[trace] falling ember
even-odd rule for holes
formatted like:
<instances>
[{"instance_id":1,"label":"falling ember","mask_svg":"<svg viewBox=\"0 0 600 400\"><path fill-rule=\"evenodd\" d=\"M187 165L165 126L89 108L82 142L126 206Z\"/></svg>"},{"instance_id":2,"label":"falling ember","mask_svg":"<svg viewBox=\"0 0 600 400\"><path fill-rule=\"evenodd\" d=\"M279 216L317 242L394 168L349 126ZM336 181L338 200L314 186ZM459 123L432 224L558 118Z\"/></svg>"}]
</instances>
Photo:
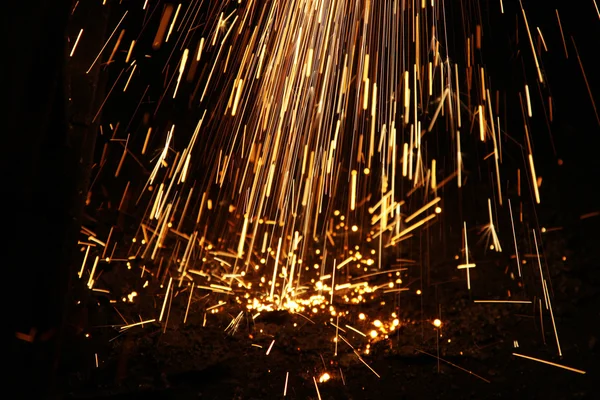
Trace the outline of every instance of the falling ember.
<instances>
[{"instance_id":1,"label":"falling ember","mask_svg":"<svg viewBox=\"0 0 600 400\"><path fill-rule=\"evenodd\" d=\"M77 46L82 35L84 30L82 29L81 29L74 43L70 53L69 56L69 57L73 57L73 55L75 52Z\"/></svg>"},{"instance_id":2,"label":"falling ember","mask_svg":"<svg viewBox=\"0 0 600 400\"><path fill-rule=\"evenodd\" d=\"M329 373L325 372L320 376L318 381L321 383L323 383L329 381L331 379L331 375L330 377Z\"/></svg>"}]
</instances>

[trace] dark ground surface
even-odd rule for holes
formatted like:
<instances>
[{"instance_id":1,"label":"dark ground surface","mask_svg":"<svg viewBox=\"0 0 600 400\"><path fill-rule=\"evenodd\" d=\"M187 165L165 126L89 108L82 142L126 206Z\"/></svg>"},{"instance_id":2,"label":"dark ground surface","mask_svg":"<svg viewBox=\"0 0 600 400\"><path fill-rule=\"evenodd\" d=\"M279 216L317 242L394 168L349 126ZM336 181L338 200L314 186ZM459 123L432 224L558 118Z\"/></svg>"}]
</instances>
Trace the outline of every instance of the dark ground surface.
<instances>
[{"instance_id":1,"label":"dark ground surface","mask_svg":"<svg viewBox=\"0 0 600 400\"><path fill-rule=\"evenodd\" d=\"M357 307L345 322L367 332L374 317L399 312L401 327L387 339L371 341L370 354L361 356L382 378L377 376L361 363L348 346L340 341L338 357L333 357L335 330L324 315L311 316L314 324L299 316L285 312L263 313L251 324L247 314L234 334L225 333L225 328L241 309L233 304L218 314L209 314L203 327L203 302L194 300L186 325L181 323L187 297L185 293L174 298L167 326L154 324L132 329L124 335L106 325L120 323L112 306L103 300L81 297L83 305L75 309L80 329L64 354L65 369L63 399L261 399L282 398L286 372L289 376L287 398L318 399L313 379L328 371L333 379L318 385L322 399L506 399L510 398L555 399L597 399L598 391L594 384L598 375L598 336L600 332L600 286L598 217L581 220L570 219L559 225L563 216L549 216L561 230L551 230L543 235L545 260L552 282L554 314L563 355L559 357L549 312L544 310L541 328L539 309L531 304L473 304L472 299L504 299L508 289L512 291L513 299L533 299L524 293L535 293L536 282L524 279L525 290L508 276L515 270L514 261L489 253L472 252L481 260L472 274L473 291L469 298L464 277L457 277L454 260L434 261L442 255L433 256L431 286L424 285L422 297L408 291L401 295L400 302L391 295L384 295L385 305L380 305L381 297ZM513 356L513 352L535 357L586 371L585 375ZM135 310L141 315L153 315L156 306L149 291L138 299L140 306ZM438 314L439 305L444 323L439 342L439 366L437 359L436 329L430 323ZM364 350L368 340L348 331L346 338L358 349ZM127 280L126 273L106 271L104 283ZM522 272L525 277L538 268L536 258L528 258ZM360 311L372 317L365 322L356 320ZM415 274L414 266L403 274L408 279ZM274 338L275 343L269 355L264 354ZM94 352L99 356L99 368L95 367ZM125 286L123 294L133 289Z\"/></svg>"}]
</instances>

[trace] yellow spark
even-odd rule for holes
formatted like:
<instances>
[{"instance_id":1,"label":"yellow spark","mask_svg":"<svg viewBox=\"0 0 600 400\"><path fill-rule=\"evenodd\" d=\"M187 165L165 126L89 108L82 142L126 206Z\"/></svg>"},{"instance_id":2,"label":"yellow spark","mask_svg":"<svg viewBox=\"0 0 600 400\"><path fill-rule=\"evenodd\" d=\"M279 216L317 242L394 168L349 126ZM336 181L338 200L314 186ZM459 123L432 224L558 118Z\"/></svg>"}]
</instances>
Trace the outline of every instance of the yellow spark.
<instances>
[{"instance_id":1,"label":"yellow spark","mask_svg":"<svg viewBox=\"0 0 600 400\"><path fill-rule=\"evenodd\" d=\"M83 33L84 29L82 28L79 33L76 39L72 49L69 55L69 57L72 57L75 51L81 37Z\"/></svg>"},{"instance_id":2,"label":"yellow spark","mask_svg":"<svg viewBox=\"0 0 600 400\"><path fill-rule=\"evenodd\" d=\"M516 353L511 353L515 356L535 361L549 365L564 369L581 374L586 374L586 371L581 370L566 366L537 358L520 354Z\"/></svg>"}]
</instances>

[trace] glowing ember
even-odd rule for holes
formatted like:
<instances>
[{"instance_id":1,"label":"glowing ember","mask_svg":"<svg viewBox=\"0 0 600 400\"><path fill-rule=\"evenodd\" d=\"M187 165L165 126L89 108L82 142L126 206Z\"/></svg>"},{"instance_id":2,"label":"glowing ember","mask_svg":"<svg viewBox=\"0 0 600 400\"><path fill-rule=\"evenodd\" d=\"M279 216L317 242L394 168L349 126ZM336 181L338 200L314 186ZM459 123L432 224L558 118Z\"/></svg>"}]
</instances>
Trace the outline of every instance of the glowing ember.
<instances>
[{"instance_id":1,"label":"glowing ember","mask_svg":"<svg viewBox=\"0 0 600 400\"><path fill-rule=\"evenodd\" d=\"M330 377L329 373L325 372L319 378L319 382L322 383L329 381L331 379L331 375Z\"/></svg>"}]
</instances>

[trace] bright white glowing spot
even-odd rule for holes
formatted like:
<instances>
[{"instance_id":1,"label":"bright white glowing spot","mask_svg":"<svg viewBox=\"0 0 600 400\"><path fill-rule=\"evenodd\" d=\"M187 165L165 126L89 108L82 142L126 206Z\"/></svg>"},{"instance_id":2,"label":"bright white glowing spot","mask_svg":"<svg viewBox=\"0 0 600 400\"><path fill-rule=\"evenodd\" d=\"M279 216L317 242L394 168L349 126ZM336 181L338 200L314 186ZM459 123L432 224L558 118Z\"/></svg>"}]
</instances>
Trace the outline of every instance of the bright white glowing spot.
<instances>
[{"instance_id":1,"label":"bright white glowing spot","mask_svg":"<svg viewBox=\"0 0 600 400\"><path fill-rule=\"evenodd\" d=\"M331 379L331 376L327 373L323 373L319 378L319 382L322 383L326 382Z\"/></svg>"},{"instance_id":2,"label":"bright white glowing spot","mask_svg":"<svg viewBox=\"0 0 600 400\"><path fill-rule=\"evenodd\" d=\"M440 208L439 206L435 208L435 212L436 214L440 214L442 210L441 207Z\"/></svg>"},{"instance_id":3,"label":"bright white glowing spot","mask_svg":"<svg viewBox=\"0 0 600 400\"><path fill-rule=\"evenodd\" d=\"M440 326L441 328L442 322L440 319L435 319L433 322L433 324L434 326L439 328Z\"/></svg>"}]
</instances>

